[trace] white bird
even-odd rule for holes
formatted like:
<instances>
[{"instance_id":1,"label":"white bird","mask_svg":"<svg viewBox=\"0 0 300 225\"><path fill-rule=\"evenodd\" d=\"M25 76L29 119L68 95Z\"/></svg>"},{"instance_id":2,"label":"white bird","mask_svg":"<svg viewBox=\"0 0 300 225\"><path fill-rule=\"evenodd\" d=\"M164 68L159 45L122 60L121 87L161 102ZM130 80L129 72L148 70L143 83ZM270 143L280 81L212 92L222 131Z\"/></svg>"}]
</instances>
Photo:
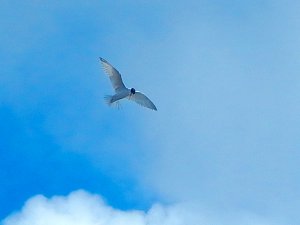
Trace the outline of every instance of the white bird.
<instances>
[{"instance_id":1,"label":"white bird","mask_svg":"<svg viewBox=\"0 0 300 225\"><path fill-rule=\"evenodd\" d=\"M150 99L142 93L138 91L137 92L134 88L128 89L124 84L121 75L118 70L114 68L111 64L104 59L100 57L100 61L103 67L105 72L109 77L113 87L115 91L115 95L109 95L105 96L105 100L107 101L108 105L110 105L114 103L118 103L119 100L126 98L134 101L142 106L146 107L153 110L157 111L156 107Z\"/></svg>"}]
</instances>

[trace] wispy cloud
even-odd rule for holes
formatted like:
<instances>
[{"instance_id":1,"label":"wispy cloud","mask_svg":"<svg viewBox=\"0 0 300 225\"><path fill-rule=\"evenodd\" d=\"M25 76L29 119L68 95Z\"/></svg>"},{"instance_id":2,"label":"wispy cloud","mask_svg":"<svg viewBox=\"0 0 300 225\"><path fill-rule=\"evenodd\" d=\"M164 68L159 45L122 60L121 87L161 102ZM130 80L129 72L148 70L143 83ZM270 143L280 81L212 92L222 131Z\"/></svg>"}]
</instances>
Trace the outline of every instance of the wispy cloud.
<instances>
[{"instance_id":1,"label":"wispy cloud","mask_svg":"<svg viewBox=\"0 0 300 225\"><path fill-rule=\"evenodd\" d=\"M169 33L160 42L154 41L147 46L136 51L140 57L136 60L141 65L133 71L146 71L145 80L142 84L147 85L150 79L157 82L153 98L157 103L160 113L147 116L147 120L140 121L147 139L150 143L148 150L154 155L151 163L146 165L146 175L139 179L165 195L180 201L196 200L220 208L241 208L274 216L281 215L288 220L296 221L300 205L295 196L299 195L299 174L295 173L299 165L298 148L300 144L298 136L300 119L298 99L300 98L299 85L299 28L299 15L294 11L300 4L294 1L288 6L279 1L267 1L261 2L249 1L225 6L225 5L206 2L206 8L191 7L191 11L180 10L180 18L174 13L168 28ZM145 70L145 65L151 65L150 70Z\"/></svg>"}]
</instances>

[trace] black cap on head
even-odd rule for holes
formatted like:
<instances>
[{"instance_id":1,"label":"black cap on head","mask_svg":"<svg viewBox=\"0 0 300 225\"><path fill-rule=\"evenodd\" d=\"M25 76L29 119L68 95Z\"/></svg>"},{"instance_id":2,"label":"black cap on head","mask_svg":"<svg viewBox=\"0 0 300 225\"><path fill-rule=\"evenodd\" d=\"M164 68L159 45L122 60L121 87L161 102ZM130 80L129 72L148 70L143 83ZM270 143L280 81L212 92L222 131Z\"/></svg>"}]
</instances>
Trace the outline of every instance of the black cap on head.
<instances>
[{"instance_id":1,"label":"black cap on head","mask_svg":"<svg viewBox=\"0 0 300 225\"><path fill-rule=\"evenodd\" d=\"M131 94L135 94L135 89L133 88L131 88Z\"/></svg>"}]
</instances>

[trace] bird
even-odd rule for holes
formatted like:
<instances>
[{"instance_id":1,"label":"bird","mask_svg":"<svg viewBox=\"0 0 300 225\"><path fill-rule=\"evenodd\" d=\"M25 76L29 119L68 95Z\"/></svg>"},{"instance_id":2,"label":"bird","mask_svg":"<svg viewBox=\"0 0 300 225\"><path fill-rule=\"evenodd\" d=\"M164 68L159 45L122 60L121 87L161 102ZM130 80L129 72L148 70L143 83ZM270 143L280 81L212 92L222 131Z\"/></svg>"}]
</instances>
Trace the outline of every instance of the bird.
<instances>
[{"instance_id":1,"label":"bird","mask_svg":"<svg viewBox=\"0 0 300 225\"><path fill-rule=\"evenodd\" d=\"M106 94L105 99L108 105L110 106L115 103L118 104L120 100L127 98L127 99L131 100L144 107L157 111L157 109L153 102L144 94L141 92L135 90L135 88L128 88L124 85L120 72L115 68L107 61L99 56L99 58L105 73L109 76L112 85L115 92L115 94L113 95L107 95Z\"/></svg>"}]
</instances>

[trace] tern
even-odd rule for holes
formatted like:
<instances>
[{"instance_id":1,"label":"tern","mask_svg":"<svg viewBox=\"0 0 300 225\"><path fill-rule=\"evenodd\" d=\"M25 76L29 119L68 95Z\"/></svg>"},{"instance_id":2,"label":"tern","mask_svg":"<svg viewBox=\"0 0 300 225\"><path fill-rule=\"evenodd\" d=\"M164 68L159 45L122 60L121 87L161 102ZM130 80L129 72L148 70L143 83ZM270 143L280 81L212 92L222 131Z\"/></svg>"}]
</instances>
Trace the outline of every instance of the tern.
<instances>
[{"instance_id":1,"label":"tern","mask_svg":"<svg viewBox=\"0 0 300 225\"><path fill-rule=\"evenodd\" d=\"M119 103L119 101L126 98L135 102L142 106L146 107L153 110L157 111L157 109L153 102L144 94L141 92L137 91L133 88L130 89L125 86L122 80L121 74L120 74L118 70L113 67L109 62L104 59L100 57L100 61L102 65L105 72L109 77L115 93L114 95L109 95L105 96L105 99L108 104L108 105L112 105L114 103Z\"/></svg>"}]
</instances>

